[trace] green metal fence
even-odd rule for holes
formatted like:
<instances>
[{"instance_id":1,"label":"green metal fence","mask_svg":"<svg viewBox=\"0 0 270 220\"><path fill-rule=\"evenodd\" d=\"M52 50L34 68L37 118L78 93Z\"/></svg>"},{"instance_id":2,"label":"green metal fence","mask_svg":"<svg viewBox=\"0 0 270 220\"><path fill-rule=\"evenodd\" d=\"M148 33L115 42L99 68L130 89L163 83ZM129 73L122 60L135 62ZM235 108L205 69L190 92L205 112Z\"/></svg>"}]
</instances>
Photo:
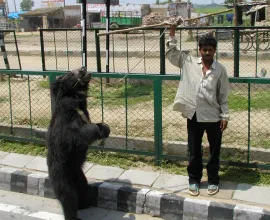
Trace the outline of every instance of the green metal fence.
<instances>
[{"instance_id":1,"label":"green metal fence","mask_svg":"<svg viewBox=\"0 0 270 220\"><path fill-rule=\"evenodd\" d=\"M265 77L265 73L270 72L270 66L268 62L270 55L270 27L202 27L182 28L177 28L176 35L180 50L189 50L194 56L198 56L198 46L197 39L202 33L211 32L218 40L218 46L216 55L216 59L226 66L229 77ZM155 28L120 34L110 35L110 72L124 73L161 74L179 74L179 68L171 65L164 55L166 50L165 45L169 34L169 30L164 28ZM40 31L42 50L43 70L65 70L78 68L82 62L81 29L42 29ZM105 72L106 68L106 59L105 37L96 35L106 31L102 29L91 29L87 31L87 52L88 59L87 66L90 71Z\"/></svg>"},{"instance_id":2,"label":"green metal fence","mask_svg":"<svg viewBox=\"0 0 270 220\"><path fill-rule=\"evenodd\" d=\"M99 122L103 121L109 124L111 128L111 137L105 141L105 146L92 146L91 149L114 151L153 156L158 164L164 159L170 159L187 160L187 141L186 120L182 118L180 113L172 111L172 105L178 86L179 76L172 75L146 74L94 73L90 84L88 102L88 108L93 122ZM229 101L231 119L227 129L224 133L221 157L222 163L241 166L258 167L269 169L270 161L270 127L268 122L270 115L270 79L246 78L230 78L231 91ZM44 133L48 127L51 115L51 104L49 83L55 80L56 76L64 73L48 71L39 72L19 71L1 71L1 74L6 74L4 80L0 84L0 138L9 140L34 141L44 143ZM208 158L208 145L207 140L203 138L204 158ZM11 73L21 74L26 77L20 78L10 78ZM106 78L110 78L110 84L106 84ZM48 76L45 80L44 75Z\"/></svg>"}]
</instances>

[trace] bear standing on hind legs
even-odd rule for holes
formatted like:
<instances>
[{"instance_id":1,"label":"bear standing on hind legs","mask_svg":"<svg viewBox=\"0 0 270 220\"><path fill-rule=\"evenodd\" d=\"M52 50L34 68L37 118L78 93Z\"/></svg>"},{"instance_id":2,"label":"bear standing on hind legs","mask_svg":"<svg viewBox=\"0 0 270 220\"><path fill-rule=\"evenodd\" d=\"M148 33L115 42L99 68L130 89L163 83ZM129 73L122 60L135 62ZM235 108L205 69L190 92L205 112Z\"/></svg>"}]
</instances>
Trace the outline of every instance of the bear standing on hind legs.
<instances>
[{"instance_id":1,"label":"bear standing on hind legs","mask_svg":"<svg viewBox=\"0 0 270 220\"><path fill-rule=\"evenodd\" d=\"M89 196L87 190L88 186L87 181L82 169L84 163L87 155L88 145L99 139L108 138L110 131L109 125L102 123L95 124L90 121L89 114L87 110L87 96L88 84L92 75L83 68L78 70L69 72L64 75L59 77L51 86L51 92L55 105L53 110L53 114L48 131L47 143L48 147L47 162L49 173L49 177L56 197L60 202L64 211L65 220L78 220L77 215L77 210L86 208L90 206Z\"/></svg>"}]
</instances>

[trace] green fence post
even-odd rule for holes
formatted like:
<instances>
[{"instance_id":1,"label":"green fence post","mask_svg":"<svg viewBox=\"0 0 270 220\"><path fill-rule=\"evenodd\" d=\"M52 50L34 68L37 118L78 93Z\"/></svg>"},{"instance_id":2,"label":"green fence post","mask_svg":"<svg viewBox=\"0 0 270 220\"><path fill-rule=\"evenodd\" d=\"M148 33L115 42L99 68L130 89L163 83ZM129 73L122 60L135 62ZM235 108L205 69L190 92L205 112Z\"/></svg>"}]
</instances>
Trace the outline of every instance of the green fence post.
<instances>
[{"instance_id":1,"label":"green fence post","mask_svg":"<svg viewBox=\"0 0 270 220\"><path fill-rule=\"evenodd\" d=\"M126 33L126 50L127 48L126 52L126 56L127 60L126 58L127 62L127 73L131 72L130 71L129 66L129 47L128 40L128 36Z\"/></svg>"},{"instance_id":2,"label":"green fence post","mask_svg":"<svg viewBox=\"0 0 270 220\"><path fill-rule=\"evenodd\" d=\"M44 44L44 40L43 31L44 30L40 29L40 38L41 52L42 66L42 70L45 71L46 71L45 60Z\"/></svg>"},{"instance_id":3,"label":"green fence post","mask_svg":"<svg viewBox=\"0 0 270 220\"><path fill-rule=\"evenodd\" d=\"M161 28L160 31L160 37L161 35L160 40L160 73L161 75L165 75L166 68L165 67L165 33L162 32L165 32L165 28Z\"/></svg>"},{"instance_id":4,"label":"green fence post","mask_svg":"<svg viewBox=\"0 0 270 220\"><path fill-rule=\"evenodd\" d=\"M55 101L57 101L52 98L52 94L50 94L51 98L51 114L53 117L55 106L55 102ZM51 73L49 75L49 80L50 86L51 88L51 84L56 80L56 76Z\"/></svg>"},{"instance_id":5,"label":"green fence post","mask_svg":"<svg viewBox=\"0 0 270 220\"><path fill-rule=\"evenodd\" d=\"M20 71L22 69L21 66L21 64L19 52L17 40L15 31L12 33L14 33L14 37L16 50L17 55L18 59L19 67Z\"/></svg>"},{"instance_id":6,"label":"green fence post","mask_svg":"<svg viewBox=\"0 0 270 220\"><path fill-rule=\"evenodd\" d=\"M256 31L256 51L255 49L256 53L256 57L255 72L255 77L258 77L258 51L261 49L259 49L258 34L258 28Z\"/></svg>"},{"instance_id":7,"label":"green fence post","mask_svg":"<svg viewBox=\"0 0 270 220\"><path fill-rule=\"evenodd\" d=\"M57 71L58 69L58 64L57 51L56 40L55 35L55 31L53 31L54 46L55 51L54 49L55 54L56 68Z\"/></svg>"},{"instance_id":8,"label":"green fence post","mask_svg":"<svg viewBox=\"0 0 270 220\"><path fill-rule=\"evenodd\" d=\"M29 119L30 123L30 137L33 138L33 133L32 118L32 110L31 106L32 108L31 99L31 93L30 82L30 78L28 74L27 78L28 84L28 90L29 106L29 113L30 121Z\"/></svg>"},{"instance_id":9,"label":"green fence post","mask_svg":"<svg viewBox=\"0 0 270 220\"><path fill-rule=\"evenodd\" d=\"M145 36L145 31L143 31L143 44L144 50L143 48L144 55L143 53L144 65L144 74L146 74L146 57L145 59L146 51Z\"/></svg>"},{"instance_id":10,"label":"green fence post","mask_svg":"<svg viewBox=\"0 0 270 220\"><path fill-rule=\"evenodd\" d=\"M68 33L66 30L66 45L67 51L66 49L67 56L68 70L69 71L70 70L69 65L70 67L69 62L69 50L68 37Z\"/></svg>"},{"instance_id":11,"label":"green fence post","mask_svg":"<svg viewBox=\"0 0 270 220\"><path fill-rule=\"evenodd\" d=\"M126 77L125 80L125 113L126 129L126 139L125 143L126 147L126 150L128 150L128 130L129 132L128 127L128 87L127 89L128 81Z\"/></svg>"},{"instance_id":12,"label":"green fence post","mask_svg":"<svg viewBox=\"0 0 270 220\"><path fill-rule=\"evenodd\" d=\"M162 150L163 152L162 145L162 80L160 79L156 79L152 82L154 83L153 87L154 85L154 137L155 153L156 157L155 158L155 165L158 165L159 167L162 157Z\"/></svg>"},{"instance_id":13,"label":"green fence post","mask_svg":"<svg viewBox=\"0 0 270 220\"><path fill-rule=\"evenodd\" d=\"M240 48L239 45L240 41L239 43L239 28L237 27L235 27L234 32L234 77L239 77L239 55L240 57L239 48Z\"/></svg>"},{"instance_id":14,"label":"green fence post","mask_svg":"<svg viewBox=\"0 0 270 220\"><path fill-rule=\"evenodd\" d=\"M251 123L251 87L249 82L248 85L248 149L247 162L249 165L250 161L250 140L251 126L250 121Z\"/></svg>"},{"instance_id":15,"label":"green fence post","mask_svg":"<svg viewBox=\"0 0 270 220\"><path fill-rule=\"evenodd\" d=\"M11 85L10 80L11 76L12 75L8 74L8 78L9 92L9 97L10 113L10 124L11 122L10 130L10 134L13 135L13 119L12 104L12 98L11 89Z\"/></svg>"},{"instance_id":16,"label":"green fence post","mask_svg":"<svg viewBox=\"0 0 270 220\"><path fill-rule=\"evenodd\" d=\"M97 68L97 72L101 72L101 60L100 45L100 39L98 35L99 31L100 30L95 30L95 36L96 50L96 54Z\"/></svg>"}]
</instances>

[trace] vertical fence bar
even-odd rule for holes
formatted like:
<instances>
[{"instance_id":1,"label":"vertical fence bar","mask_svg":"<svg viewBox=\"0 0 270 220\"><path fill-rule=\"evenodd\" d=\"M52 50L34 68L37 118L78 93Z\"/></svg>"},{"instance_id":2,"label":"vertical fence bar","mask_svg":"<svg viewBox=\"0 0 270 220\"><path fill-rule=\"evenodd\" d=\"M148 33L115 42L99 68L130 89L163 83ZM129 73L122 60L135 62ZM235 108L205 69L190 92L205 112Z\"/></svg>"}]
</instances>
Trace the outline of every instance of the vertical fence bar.
<instances>
[{"instance_id":1,"label":"vertical fence bar","mask_svg":"<svg viewBox=\"0 0 270 220\"><path fill-rule=\"evenodd\" d=\"M58 66L57 53L56 45L55 36L55 31L53 31L54 40L55 54L56 66L56 70L58 70Z\"/></svg>"},{"instance_id":2,"label":"vertical fence bar","mask_svg":"<svg viewBox=\"0 0 270 220\"><path fill-rule=\"evenodd\" d=\"M100 78L100 90L101 94L100 92L101 102L101 106L102 110L101 108L102 118L102 122L104 122L104 98L103 93L104 95L103 88L103 78Z\"/></svg>"},{"instance_id":3,"label":"vertical fence bar","mask_svg":"<svg viewBox=\"0 0 270 220\"><path fill-rule=\"evenodd\" d=\"M83 52L82 54L83 48L83 44L82 35L82 31L80 31L81 47L81 63L82 67L84 65Z\"/></svg>"},{"instance_id":4,"label":"vertical fence bar","mask_svg":"<svg viewBox=\"0 0 270 220\"><path fill-rule=\"evenodd\" d=\"M114 34L112 36L112 42L113 50L112 48L113 52L113 72L115 72L115 47Z\"/></svg>"},{"instance_id":5,"label":"vertical fence bar","mask_svg":"<svg viewBox=\"0 0 270 220\"><path fill-rule=\"evenodd\" d=\"M198 32L198 28L196 28L196 34L195 38L196 42L196 48L197 58L199 56L198 47L199 37Z\"/></svg>"},{"instance_id":6,"label":"vertical fence bar","mask_svg":"<svg viewBox=\"0 0 270 220\"><path fill-rule=\"evenodd\" d=\"M41 52L42 66L42 71L46 71L45 58L44 44L44 40L43 29L40 29L40 38Z\"/></svg>"},{"instance_id":7,"label":"vertical fence bar","mask_svg":"<svg viewBox=\"0 0 270 220\"><path fill-rule=\"evenodd\" d=\"M255 49L256 56L255 54L256 58L255 71L255 77L258 77L258 52L259 48L258 35L258 28L256 31L256 51Z\"/></svg>"},{"instance_id":8,"label":"vertical fence bar","mask_svg":"<svg viewBox=\"0 0 270 220\"><path fill-rule=\"evenodd\" d=\"M12 99L11 90L11 86L10 79L11 75L9 73L8 78L9 92L9 97L10 111L10 124L11 122L10 129L10 134L13 135L13 119L12 104Z\"/></svg>"},{"instance_id":9,"label":"vertical fence bar","mask_svg":"<svg viewBox=\"0 0 270 220\"><path fill-rule=\"evenodd\" d=\"M57 101L52 98L52 94L50 94L51 100L51 116L53 116L55 107L55 102L55 101ZM49 75L49 80L50 86L51 88L51 84L56 80L56 76L54 74L53 76L51 72Z\"/></svg>"},{"instance_id":10,"label":"vertical fence bar","mask_svg":"<svg viewBox=\"0 0 270 220\"><path fill-rule=\"evenodd\" d=\"M126 50L127 58L127 71L129 74L130 69L129 71L129 58L128 45L128 38L126 33L126 44L127 52Z\"/></svg>"},{"instance_id":11,"label":"vertical fence bar","mask_svg":"<svg viewBox=\"0 0 270 220\"><path fill-rule=\"evenodd\" d=\"M97 72L101 72L102 71L101 66L101 60L100 45L100 39L98 35L99 31L100 30L95 30L95 36L96 50L96 54L97 68Z\"/></svg>"},{"instance_id":12,"label":"vertical fence bar","mask_svg":"<svg viewBox=\"0 0 270 220\"><path fill-rule=\"evenodd\" d=\"M160 78L153 80L154 86L153 84L154 88L154 135L155 153L156 155L155 160L155 164L159 166L161 162L162 156L162 150L163 152L162 145L162 81Z\"/></svg>"},{"instance_id":13,"label":"vertical fence bar","mask_svg":"<svg viewBox=\"0 0 270 220\"><path fill-rule=\"evenodd\" d=\"M143 29L143 47L144 45L143 49L144 47L143 53L144 51L144 56L143 54L144 58L143 56L144 62L144 72L146 75L146 57L145 56L146 52L145 39L145 32Z\"/></svg>"},{"instance_id":14,"label":"vertical fence bar","mask_svg":"<svg viewBox=\"0 0 270 220\"><path fill-rule=\"evenodd\" d=\"M19 52L18 47L16 35L15 31L13 32L14 34L15 45L16 49L17 55L19 66L20 71L22 68L21 69L21 64Z\"/></svg>"},{"instance_id":15,"label":"vertical fence bar","mask_svg":"<svg viewBox=\"0 0 270 220\"><path fill-rule=\"evenodd\" d=\"M33 134L32 123L32 116L31 101L31 96L30 81L30 77L29 75L27 76L28 80L28 91L29 105L29 110L30 124L30 135L31 139L33 138Z\"/></svg>"},{"instance_id":16,"label":"vertical fence bar","mask_svg":"<svg viewBox=\"0 0 270 220\"><path fill-rule=\"evenodd\" d=\"M239 62L240 58L239 55L240 57L239 49L240 51L239 42L240 44L239 39L239 29L238 27L234 27L234 77L239 77Z\"/></svg>"},{"instance_id":17,"label":"vertical fence bar","mask_svg":"<svg viewBox=\"0 0 270 220\"><path fill-rule=\"evenodd\" d=\"M180 29L180 36L179 43L180 51L182 51L182 29ZM179 68L179 71L181 77L182 68Z\"/></svg>"},{"instance_id":18,"label":"vertical fence bar","mask_svg":"<svg viewBox=\"0 0 270 220\"><path fill-rule=\"evenodd\" d=\"M219 40L219 35L218 30L220 29L216 28L215 33L216 33L216 37L217 43ZM215 53L216 57L216 61L218 61L218 54L219 46L218 48L219 42L217 45L216 51L216 55Z\"/></svg>"},{"instance_id":19,"label":"vertical fence bar","mask_svg":"<svg viewBox=\"0 0 270 220\"><path fill-rule=\"evenodd\" d=\"M66 40L67 52L66 50L67 54L67 60L68 66L68 70L70 70L69 65L69 50L68 37L67 30L66 33Z\"/></svg>"},{"instance_id":20,"label":"vertical fence bar","mask_svg":"<svg viewBox=\"0 0 270 220\"><path fill-rule=\"evenodd\" d=\"M166 70L165 63L165 33L162 32L165 32L165 28L160 28L160 37L161 35L160 40L160 73L161 75L165 75Z\"/></svg>"},{"instance_id":21,"label":"vertical fence bar","mask_svg":"<svg viewBox=\"0 0 270 220\"><path fill-rule=\"evenodd\" d=\"M250 122L251 124L251 90L250 83L248 83L248 149L247 162L249 165L250 161L250 140L251 140L250 136L251 130L250 132L251 126Z\"/></svg>"},{"instance_id":22,"label":"vertical fence bar","mask_svg":"<svg viewBox=\"0 0 270 220\"><path fill-rule=\"evenodd\" d=\"M126 149L127 151L128 143L128 97L127 82L127 78L125 78L125 113L126 119L125 117L126 123L126 142L125 140L126 144Z\"/></svg>"}]
</instances>

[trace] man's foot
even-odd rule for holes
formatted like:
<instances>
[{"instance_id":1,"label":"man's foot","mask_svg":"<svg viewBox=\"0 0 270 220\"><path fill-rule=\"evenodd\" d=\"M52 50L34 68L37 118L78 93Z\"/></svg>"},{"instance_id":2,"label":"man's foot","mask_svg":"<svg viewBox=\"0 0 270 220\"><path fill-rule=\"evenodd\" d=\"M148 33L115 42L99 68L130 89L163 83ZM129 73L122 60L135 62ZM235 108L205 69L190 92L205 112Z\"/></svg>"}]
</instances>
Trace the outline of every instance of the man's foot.
<instances>
[{"instance_id":1,"label":"man's foot","mask_svg":"<svg viewBox=\"0 0 270 220\"><path fill-rule=\"evenodd\" d=\"M207 191L208 195L214 195L218 193L219 191L219 184L209 184L208 187Z\"/></svg>"},{"instance_id":2,"label":"man's foot","mask_svg":"<svg viewBox=\"0 0 270 220\"><path fill-rule=\"evenodd\" d=\"M199 184L195 183L193 184L189 184L189 194L193 196L198 196L199 194Z\"/></svg>"}]
</instances>

